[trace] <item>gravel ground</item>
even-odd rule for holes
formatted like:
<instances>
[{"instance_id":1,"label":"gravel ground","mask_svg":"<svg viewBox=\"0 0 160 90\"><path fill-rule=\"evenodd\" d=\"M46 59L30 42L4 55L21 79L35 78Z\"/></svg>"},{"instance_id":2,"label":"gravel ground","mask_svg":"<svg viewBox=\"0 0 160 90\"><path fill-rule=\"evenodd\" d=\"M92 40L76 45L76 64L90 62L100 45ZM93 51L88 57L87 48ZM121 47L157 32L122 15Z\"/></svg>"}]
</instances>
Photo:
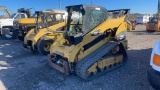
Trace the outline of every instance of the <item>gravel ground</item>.
<instances>
[{"instance_id":1,"label":"gravel ground","mask_svg":"<svg viewBox=\"0 0 160 90\"><path fill-rule=\"evenodd\" d=\"M69 76L67 76L55 70L49 66L47 60L47 56L44 56L37 53L30 53L22 49L21 42L17 40L0 40L0 90L6 90L4 89L13 90L107 90L154 90L149 84L147 80L147 70L151 68L149 64L150 56L152 48L157 39L159 39L160 33L158 32L147 32L144 30L146 26L138 25L138 30L132 31L127 32L128 44L129 48L127 52L128 52L128 61L126 65L120 68L106 74L102 76L91 81L86 81L78 77L73 75Z\"/></svg>"}]
</instances>

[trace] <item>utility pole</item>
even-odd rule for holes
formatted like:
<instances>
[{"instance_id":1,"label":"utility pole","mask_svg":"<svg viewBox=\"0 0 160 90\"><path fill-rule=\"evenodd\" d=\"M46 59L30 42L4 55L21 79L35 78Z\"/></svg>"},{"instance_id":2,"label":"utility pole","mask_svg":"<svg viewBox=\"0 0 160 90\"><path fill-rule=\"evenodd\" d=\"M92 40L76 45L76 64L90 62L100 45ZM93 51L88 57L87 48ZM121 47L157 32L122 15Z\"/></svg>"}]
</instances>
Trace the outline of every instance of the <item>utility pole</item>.
<instances>
[{"instance_id":1,"label":"utility pole","mask_svg":"<svg viewBox=\"0 0 160 90\"><path fill-rule=\"evenodd\" d=\"M158 0L158 13L160 13L160 0Z\"/></svg>"},{"instance_id":2,"label":"utility pole","mask_svg":"<svg viewBox=\"0 0 160 90\"><path fill-rule=\"evenodd\" d=\"M59 10L61 7L61 0L59 0Z\"/></svg>"}]
</instances>

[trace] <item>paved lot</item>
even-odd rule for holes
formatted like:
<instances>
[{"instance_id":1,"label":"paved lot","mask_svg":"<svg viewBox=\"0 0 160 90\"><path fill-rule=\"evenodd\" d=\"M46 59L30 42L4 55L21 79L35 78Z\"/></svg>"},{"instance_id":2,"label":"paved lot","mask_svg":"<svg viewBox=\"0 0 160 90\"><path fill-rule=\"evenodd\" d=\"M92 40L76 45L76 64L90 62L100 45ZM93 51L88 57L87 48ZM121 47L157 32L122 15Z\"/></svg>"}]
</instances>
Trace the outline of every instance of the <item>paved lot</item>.
<instances>
[{"instance_id":1,"label":"paved lot","mask_svg":"<svg viewBox=\"0 0 160 90\"><path fill-rule=\"evenodd\" d=\"M144 26L138 26L139 30L127 32L128 44L129 48L127 52L128 52L128 61L126 65L125 66L108 73L98 78L91 81L86 81L78 77L73 75L71 76L67 76L51 68L48 64L47 60L47 56L45 56L35 53L30 53L22 49L21 42L17 40L0 40L0 90L6 90L4 89L13 90L154 90L149 84L147 80L147 70L151 68L149 64L150 54L153 46L156 41L156 40L160 38L160 33L158 32L146 32Z\"/></svg>"}]
</instances>

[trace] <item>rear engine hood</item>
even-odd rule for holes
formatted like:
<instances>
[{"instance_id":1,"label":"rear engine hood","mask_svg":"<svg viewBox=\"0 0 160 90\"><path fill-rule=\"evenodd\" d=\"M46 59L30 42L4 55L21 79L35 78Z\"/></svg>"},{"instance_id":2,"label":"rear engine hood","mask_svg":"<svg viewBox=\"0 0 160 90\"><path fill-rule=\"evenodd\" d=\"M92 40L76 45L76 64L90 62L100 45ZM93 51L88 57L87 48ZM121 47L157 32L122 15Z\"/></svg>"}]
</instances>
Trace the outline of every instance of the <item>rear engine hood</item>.
<instances>
[{"instance_id":1,"label":"rear engine hood","mask_svg":"<svg viewBox=\"0 0 160 90\"><path fill-rule=\"evenodd\" d=\"M19 19L19 24L35 24L36 23L36 19L34 18L25 18L23 19Z\"/></svg>"}]
</instances>

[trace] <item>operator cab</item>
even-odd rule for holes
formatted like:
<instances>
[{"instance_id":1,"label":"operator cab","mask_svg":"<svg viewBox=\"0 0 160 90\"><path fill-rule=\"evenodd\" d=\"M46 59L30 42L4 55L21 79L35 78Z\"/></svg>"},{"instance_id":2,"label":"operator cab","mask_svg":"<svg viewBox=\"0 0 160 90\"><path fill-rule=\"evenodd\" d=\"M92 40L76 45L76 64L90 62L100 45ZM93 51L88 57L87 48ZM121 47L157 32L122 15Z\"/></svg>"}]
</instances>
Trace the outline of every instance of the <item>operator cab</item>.
<instances>
[{"instance_id":1,"label":"operator cab","mask_svg":"<svg viewBox=\"0 0 160 90\"><path fill-rule=\"evenodd\" d=\"M160 19L159 17L151 17L148 23L152 23L157 24Z\"/></svg>"},{"instance_id":2,"label":"operator cab","mask_svg":"<svg viewBox=\"0 0 160 90\"><path fill-rule=\"evenodd\" d=\"M105 8L98 6L88 5L90 6L82 5L77 5L73 6L70 6L66 7L66 8L68 12L68 18L67 27L68 37L68 41L72 44L76 44L80 43L83 39L83 35L84 36L92 30L97 26L99 25L106 20L108 16L107 11Z\"/></svg>"},{"instance_id":3,"label":"operator cab","mask_svg":"<svg viewBox=\"0 0 160 90\"><path fill-rule=\"evenodd\" d=\"M36 24L37 28L36 26L36 31L38 31L40 29L48 27L53 25L64 21L63 17L63 13L59 13L52 11L37 11L35 12L36 16L35 14L36 18Z\"/></svg>"}]
</instances>

